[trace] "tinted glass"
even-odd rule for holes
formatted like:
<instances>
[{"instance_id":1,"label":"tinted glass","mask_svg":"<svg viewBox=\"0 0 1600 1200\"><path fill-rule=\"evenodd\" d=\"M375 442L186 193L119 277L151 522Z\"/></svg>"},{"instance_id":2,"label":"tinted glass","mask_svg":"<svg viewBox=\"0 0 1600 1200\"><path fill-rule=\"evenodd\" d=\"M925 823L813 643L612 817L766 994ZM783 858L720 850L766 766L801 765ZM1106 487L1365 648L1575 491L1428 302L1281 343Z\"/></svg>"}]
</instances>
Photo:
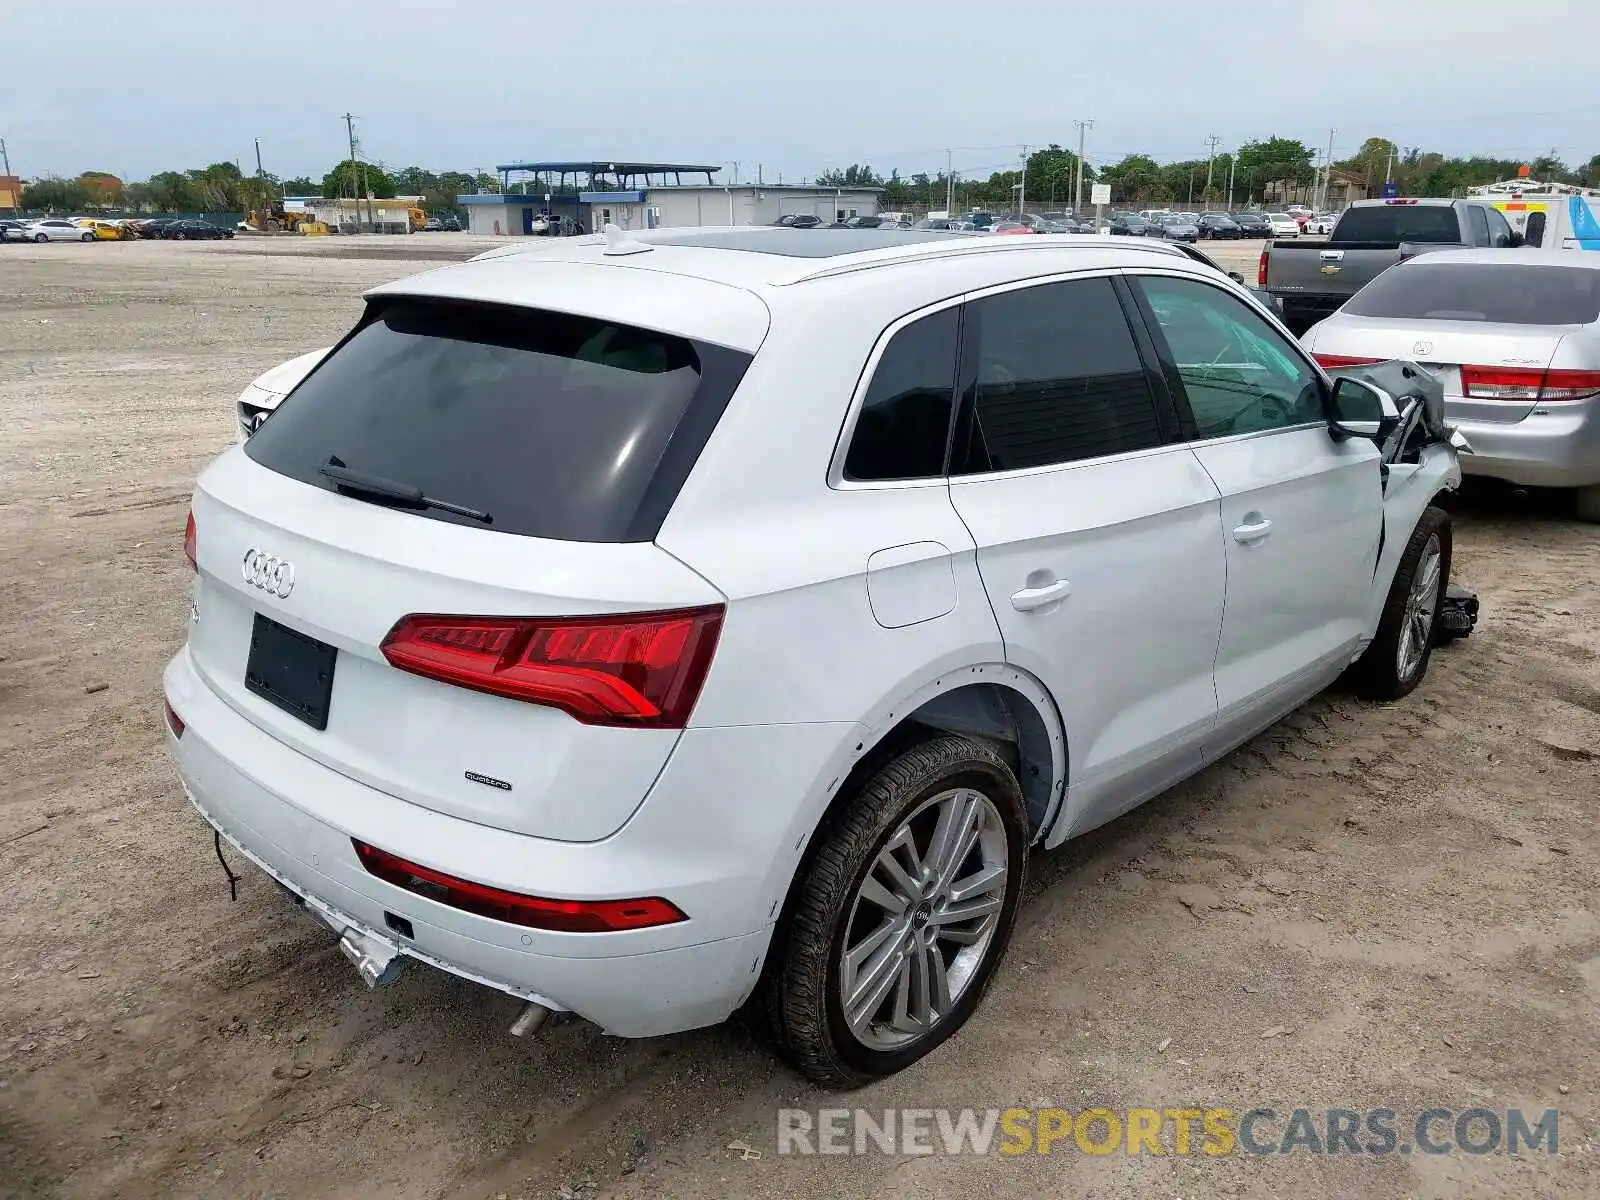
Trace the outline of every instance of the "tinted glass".
<instances>
[{"instance_id":1,"label":"tinted glass","mask_svg":"<svg viewBox=\"0 0 1600 1200\"><path fill-rule=\"evenodd\" d=\"M1490 233L1490 245L1497 248L1510 247L1512 240L1512 231L1508 223L1499 211L1490 208L1486 212Z\"/></svg>"},{"instance_id":2,"label":"tinted glass","mask_svg":"<svg viewBox=\"0 0 1600 1200\"><path fill-rule=\"evenodd\" d=\"M1220 289L1192 280L1152 276L1139 280L1186 393L1200 439L1284 428L1323 419L1321 384L1318 374L1294 351L1290 343L1245 302Z\"/></svg>"},{"instance_id":3,"label":"tinted glass","mask_svg":"<svg viewBox=\"0 0 1600 1200\"><path fill-rule=\"evenodd\" d=\"M1524 237L1528 245L1537 247L1542 245L1547 222L1546 213L1539 211L1529 213L1526 224Z\"/></svg>"},{"instance_id":4,"label":"tinted glass","mask_svg":"<svg viewBox=\"0 0 1600 1200\"><path fill-rule=\"evenodd\" d=\"M1540 325L1590 324L1600 318L1600 269L1515 263L1486 263L1432 264L1415 260L1378 276L1345 305L1344 311L1358 316Z\"/></svg>"},{"instance_id":5,"label":"tinted glass","mask_svg":"<svg viewBox=\"0 0 1600 1200\"><path fill-rule=\"evenodd\" d=\"M1354 241L1453 243L1462 241L1458 219L1453 208L1439 205L1385 205L1351 208L1342 215L1337 225L1336 235L1339 240Z\"/></svg>"},{"instance_id":6,"label":"tinted glass","mask_svg":"<svg viewBox=\"0 0 1600 1200\"><path fill-rule=\"evenodd\" d=\"M913 322L894 335L876 366L855 427L845 465L846 478L858 480L894 480L942 476L953 401L959 309L953 307Z\"/></svg>"},{"instance_id":7,"label":"tinted glass","mask_svg":"<svg viewBox=\"0 0 1600 1200\"><path fill-rule=\"evenodd\" d=\"M1489 228L1487 218L1484 211L1481 207L1474 206L1468 209L1468 217L1471 224L1474 245L1487 245L1489 240Z\"/></svg>"},{"instance_id":8,"label":"tinted glass","mask_svg":"<svg viewBox=\"0 0 1600 1200\"><path fill-rule=\"evenodd\" d=\"M335 455L351 470L419 488L430 498L487 512L495 531L574 541L650 541L749 361L748 356L682 338L569 314L505 307L405 301L370 310L361 327L293 391L246 445L246 453L263 466L309 484L337 490L319 470ZM482 527L470 518L425 508L419 516Z\"/></svg>"},{"instance_id":9,"label":"tinted glass","mask_svg":"<svg viewBox=\"0 0 1600 1200\"><path fill-rule=\"evenodd\" d=\"M1139 354L1110 279L1099 278L1041 285L984 298L966 306L975 337L968 343L974 373L972 426L962 458L961 471L1008 470L1069 462L1152 447L1166 441Z\"/></svg>"}]
</instances>

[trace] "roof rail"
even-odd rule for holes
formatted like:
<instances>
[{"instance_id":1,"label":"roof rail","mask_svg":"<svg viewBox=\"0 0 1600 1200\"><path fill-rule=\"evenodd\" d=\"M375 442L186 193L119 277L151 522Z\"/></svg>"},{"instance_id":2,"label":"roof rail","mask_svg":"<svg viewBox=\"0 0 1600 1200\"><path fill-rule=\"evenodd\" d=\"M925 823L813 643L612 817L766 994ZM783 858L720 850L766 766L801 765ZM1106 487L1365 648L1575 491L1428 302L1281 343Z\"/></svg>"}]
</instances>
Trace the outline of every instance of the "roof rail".
<instances>
[{"instance_id":1,"label":"roof rail","mask_svg":"<svg viewBox=\"0 0 1600 1200\"><path fill-rule=\"evenodd\" d=\"M951 244L924 242L864 251L828 265L772 280L773 286L785 286L905 263L1000 252L1004 253L1072 249L1108 249L1131 250L1186 257L1176 246L1141 238L1071 235L1056 237L1000 237L989 235L966 237L956 233Z\"/></svg>"}]
</instances>

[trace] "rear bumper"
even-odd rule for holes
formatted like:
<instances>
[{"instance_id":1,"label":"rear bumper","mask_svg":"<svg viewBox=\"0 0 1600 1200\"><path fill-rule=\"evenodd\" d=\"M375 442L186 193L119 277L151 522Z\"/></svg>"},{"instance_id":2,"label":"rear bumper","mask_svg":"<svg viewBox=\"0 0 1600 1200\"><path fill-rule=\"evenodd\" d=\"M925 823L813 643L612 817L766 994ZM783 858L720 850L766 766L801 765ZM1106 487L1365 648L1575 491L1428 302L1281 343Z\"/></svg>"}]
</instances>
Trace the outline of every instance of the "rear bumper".
<instances>
[{"instance_id":1,"label":"rear bumper","mask_svg":"<svg viewBox=\"0 0 1600 1200\"><path fill-rule=\"evenodd\" d=\"M1600 400L1591 399L1582 401L1540 404L1531 414L1514 424L1464 420L1446 416L1469 440L1474 452L1460 457L1464 474L1494 478L1522 486L1568 488L1600 484Z\"/></svg>"},{"instance_id":2,"label":"rear bumper","mask_svg":"<svg viewBox=\"0 0 1600 1200\"><path fill-rule=\"evenodd\" d=\"M690 731L629 825L601 843L562 843L510 833L429 811L353 781L273 739L230 707L196 675L185 648L163 676L167 700L185 722L185 733L167 740L186 791L200 814L249 858L327 917L398 948L412 958L515 996L578 1013L619 1037L653 1036L718 1023L743 1002L757 982L777 908L799 856L793 832L811 801L806 789L830 781L834 737L847 741L853 726L776 726ZM574 934L527 929L439 904L370 875L354 854L353 837L450 874L527 894L576 899L663 896L690 917L674 925L620 933ZM400 938L385 915L404 917L413 936Z\"/></svg>"}]
</instances>

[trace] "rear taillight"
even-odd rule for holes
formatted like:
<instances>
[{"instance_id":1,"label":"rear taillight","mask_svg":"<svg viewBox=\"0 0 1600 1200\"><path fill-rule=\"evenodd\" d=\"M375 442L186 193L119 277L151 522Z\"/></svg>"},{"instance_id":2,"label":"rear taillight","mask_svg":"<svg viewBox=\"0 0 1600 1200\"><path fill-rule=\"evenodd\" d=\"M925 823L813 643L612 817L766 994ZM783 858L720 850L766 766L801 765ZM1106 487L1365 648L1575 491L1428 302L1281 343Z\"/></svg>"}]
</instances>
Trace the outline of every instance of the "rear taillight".
<instances>
[{"instance_id":1,"label":"rear taillight","mask_svg":"<svg viewBox=\"0 0 1600 1200\"><path fill-rule=\"evenodd\" d=\"M185 732L186 726L182 719L177 714L169 702L164 699L163 703L165 719L169 729L176 738L181 738Z\"/></svg>"},{"instance_id":2,"label":"rear taillight","mask_svg":"<svg viewBox=\"0 0 1600 1200\"><path fill-rule=\"evenodd\" d=\"M1551 369L1545 372L1540 395L1540 400L1565 400L1586 398L1600 393L1600 371Z\"/></svg>"},{"instance_id":3,"label":"rear taillight","mask_svg":"<svg viewBox=\"0 0 1600 1200\"><path fill-rule=\"evenodd\" d=\"M1266 287L1268 278L1269 246L1263 246L1258 263L1258 287Z\"/></svg>"},{"instance_id":4,"label":"rear taillight","mask_svg":"<svg viewBox=\"0 0 1600 1200\"><path fill-rule=\"evenodd\" d=\"M585 724L682 729L691 713L711 663L723 618L722 605L665 612L588 617L524 618L416 615L401 618L380 647L388 662L399 669L466 688L562 709Z\"/></svg>"},{"instance_id":5,"label":"rear taillight","mask_svg":"<svg viewBox=\"0 0 1600 1200\"><path fill-rule=\"evenodd\" d=\"M369 873L397 887L448 906L523 927L575 933L615 932L663 926L687 920L686 914L670 902L657 897L598 901L557 900L530 896L464 880L412 862L352 838L357 857Z\"/></svg>"},{"instance_id":6,"label":"rear taillight","mask_svg":"<svg viewBox=\"0 0 1600 1200\"><path fill-rule=\"evenodd\" d=\"M185 555L192 569L198 572L197 559L196 526L192 510L188 516L184 536L183 547Z\"/></svg>"},{"instance_id":7,"label":"rear taillight","mask_svg":"<svg viewBox=\"0 0 1600 1200\"><path fill-rule=\"evenodd\" d=\"M1318 363L1326 369L1371 365L1385 361L1378 358L1362 357L1320 353L1312 355Z\"/></svg>"},{"instance_id":8,"label":"rear taillight","mask_svg":"<svg viewBox=\"0 0 1600 1200\"><path fill-rule=\"evenodd\" d=\"M1528 401L1581 399L1600 394L1600 371L1553 369L1547 370L1466 365L1460 368L1463 395L1471 398Z\"/></svg>"}]
</instances>

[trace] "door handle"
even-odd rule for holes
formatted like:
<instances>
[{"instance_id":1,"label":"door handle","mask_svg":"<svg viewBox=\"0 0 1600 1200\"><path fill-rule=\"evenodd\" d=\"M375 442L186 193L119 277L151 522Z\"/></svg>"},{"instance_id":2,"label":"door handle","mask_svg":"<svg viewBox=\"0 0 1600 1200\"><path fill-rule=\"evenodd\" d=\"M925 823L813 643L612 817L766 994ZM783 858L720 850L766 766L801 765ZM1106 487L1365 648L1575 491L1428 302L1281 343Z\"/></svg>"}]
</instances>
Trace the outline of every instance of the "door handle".
<instances>
[{"instance_id":1,"label":"door handle","mask_svg":"<svg viewBox=\"0 0 1600 1200\"><path fill-rule=\"evenodd\" d=\"M1027 612L1046 607L1063 599L1071 593L1071 584L1065 580L1057 580L1048 584L1037 587L1025 588L1013 593L1010 598L1013 608L1020 612Z\"/></svg>"},{"instance_id":2,"label":"door handle","mask_svg":"<svg viewBox=\"0 0 1600 1200\"><path fill-rule=\"evenodd\" d=\"M1234 539L1241 544L1253 544L1266 538L1271 532L1273 525L1271 520L1263 518L1258 514L1251 513L1247 517L1247 523L1236 526L1233 530ZM1250 522L1248 517L1256 517L1256 521Z\"/></svg>"}]
</instances>

